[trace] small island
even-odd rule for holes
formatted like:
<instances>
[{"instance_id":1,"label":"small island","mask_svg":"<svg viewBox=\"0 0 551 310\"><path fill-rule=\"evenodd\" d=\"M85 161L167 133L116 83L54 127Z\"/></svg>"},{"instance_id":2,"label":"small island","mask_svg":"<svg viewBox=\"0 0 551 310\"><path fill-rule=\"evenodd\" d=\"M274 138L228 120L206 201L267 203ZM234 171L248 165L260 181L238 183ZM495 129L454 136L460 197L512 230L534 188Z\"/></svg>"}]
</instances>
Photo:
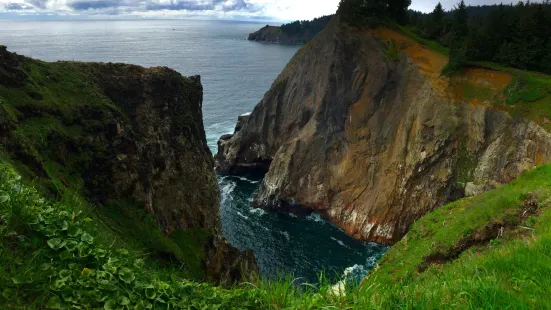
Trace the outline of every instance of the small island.
<instances>
[{"instance_id":1,"label":"small island","mask_svg":"<svg viewBox=\"0 0 551 310\"><path fill-rule=\"evenodd\" d=\"M324 29L327 24L332 20L333 15L316 18L310 21L297 21L279 26L272 26L268 25L253 33L249 34L248 40L253 41L269 43L286 44L297 44L301 45L309 41L322 30Z\"/></svg>"}]
</instances>

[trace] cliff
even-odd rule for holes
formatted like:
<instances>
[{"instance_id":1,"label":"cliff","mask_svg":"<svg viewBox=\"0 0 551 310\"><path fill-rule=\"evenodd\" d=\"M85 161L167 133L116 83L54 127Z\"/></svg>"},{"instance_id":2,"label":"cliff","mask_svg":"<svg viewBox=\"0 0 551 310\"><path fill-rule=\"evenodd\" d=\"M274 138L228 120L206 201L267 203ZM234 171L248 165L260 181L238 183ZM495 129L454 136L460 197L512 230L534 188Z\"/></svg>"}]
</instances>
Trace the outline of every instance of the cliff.
<instances>
[{"instance_id":1,"label":"cliff","mask_svg":"<svg viewBox=\"0 0 551 310\"><path fill-rule=\"evenodd\" d=\"M100 217L123 234L122 238L135 239L158 256L179 258L193 276L227 284L241 279L242 273L255 272L256 266L252 253L239 251L231 247L222 237L219 215L219 193L213 168L214 162L207 146L202 119L202 88L200 77L182 77L179 73L164 67L148 69L133 65L65 62L47 63L31 59L8 52L5 47L0 47L0 154L14 163L23 174L46 192L62 198L71 193L81 196L96 206Z\"/></svg>"},{"instance_id":2,"label":"cliff","mask_svg":"<svg viewBox=\"0 0 551 310\"><path fill-rule=\"evenodd\" d=\"M544 128L548 127L547 115L539 109L550 97L534 102L525 102L516 98L523 84L514 73L472 67L450 78L441 76L440 72L448 58L395 31L386 29L371 30L348 27L334 18L329 26L298 52L279 76L238 132L221 140L216 158L217 171L232 174L267 173L254 202L260 208L283 211L316 211L358 239L389 243L398 241L416 220L450 201L482 192L513 180L522 172L551 159L551 135Z\"/></svg>"},{"instance_id":3,"label":"cliff","mask_svg":"<svg viewBox=\"0 0 551 310\"><path fill-rule=\"evenodd\" d=\"M310 21L297 21L279 26L280 27L267 25L254 33L249 34L248 41L256 41L269 43L290 44L303 44L310 41L312 39L322 30L323 30L333 17L333 15L316 18Z\"/></svg>"},{"instance_id":4,"label":"cliff","mask_svg":"<svg viewBox=\"0 0 551 310\"><path fill-rule=\"evenodd\" d=\"M253 41L269 43L288 44L303 44L312 38L315 35L305 33L294 35L289 35L283 32L280 27L267 25L256 32L249 34L248 39L249 41Z\"/></svg>"}]
</instances>

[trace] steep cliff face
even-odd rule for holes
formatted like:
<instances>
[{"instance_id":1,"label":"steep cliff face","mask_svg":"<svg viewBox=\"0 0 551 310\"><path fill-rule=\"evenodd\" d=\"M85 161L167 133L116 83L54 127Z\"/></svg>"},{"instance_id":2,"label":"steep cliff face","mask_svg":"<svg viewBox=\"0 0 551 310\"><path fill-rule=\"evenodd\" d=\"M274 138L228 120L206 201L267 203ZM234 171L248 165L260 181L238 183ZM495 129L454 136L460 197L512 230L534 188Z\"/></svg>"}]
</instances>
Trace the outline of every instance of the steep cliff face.
<instances>
[{"instance_id":1,"label":"steep cliff face","mask_svg":"<svg viewBox=\"0 0 551 310\"><path fill-rule=\"evenodd\" d=\"M510 181L523 171L551 160L551 135L531 120L511 117L504 102L504 90L513 78L509 74L477 68L470 69L452 78L440 77L440 69L448 62L446 58L393 31L356 29L339 24L336 17L329 27L298 52L257 106L240 131L220 141L219 152L216 157L218 171L241 174L268 171L254 203L259 207L287 212L299 209L317 211L356 238L387 243L394 243L403 236L414 221L448 201L489 189Z\"/></svg>"},{"instance_id":2,"label":"steep cliff face","mask_svg":"<svg viewBox=\"0 0 551 310\"><path fill-rule=\"evenodd\" d=\"M194 264L200 264L206 278L227 283L240 279L242 272L254 271L257 267L251 252L240 252L223 241L218 210L219 204L219 193L213 168L214 162L207 146L202 120L202 85L198 76L187 78L170 69L162 67L148 69L132 65L64 62L45 63L7 52L4 46L0 50L0 120L2 152L16 161L33 176L38 176L38 183L56 193L73 190L83 194L91 202L104 206L130 205L134 208L143 209L153 217L166 236L177 235L179 239L192 239L200 252L182 257L200 257L201 261L185 260L191 269ZM181 251L192 250L188 243Z\"/></svg>"}]
</instances>

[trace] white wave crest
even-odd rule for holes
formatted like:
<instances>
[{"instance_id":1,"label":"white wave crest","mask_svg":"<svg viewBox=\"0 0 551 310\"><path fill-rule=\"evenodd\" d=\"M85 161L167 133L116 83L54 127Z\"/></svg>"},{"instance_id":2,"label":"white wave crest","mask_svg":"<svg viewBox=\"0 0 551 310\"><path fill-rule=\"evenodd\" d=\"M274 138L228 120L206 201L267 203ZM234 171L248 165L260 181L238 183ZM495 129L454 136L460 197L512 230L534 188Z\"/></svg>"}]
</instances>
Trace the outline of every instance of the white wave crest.
<instances>
[{"instance_id":1,"label":"white wave crest","mask_svg":"<svg viewBox=\"0 0 551 310\"><path fill-rule=\"evenodd\" d=\"M260 180L251 180L247 178L238 176L232 176L232 178L235 178L245 182L250 182L248 183L256 184L260 182Z\"/></svg>"},{"instance_id":2,"label":"white wave crest","mask_svg":"<svg viewBox=\"0 0 551 310\"><path fill-rule=\"evenodd\" d=\"M317 222L322 222L324 221L320 214L316 213L313 213L306 217L309 220Z\"/></svg>"},{"instance_id":3,"label":"white wave crest","mask_svg":"<svg viewBox=\"0 0 551 310\"><path fill-rule=\"evenodd\" d=\"M253 208L249 210L249 213L255 214L261 216L267 213L265 212L267 211L262 210L264 209L257 208Z\"/></svg>"},{"instance_id":4,"label":"white wave crest","mask_svg":"<svg viewBox=\"0 0 551 310\"><path fill-rule=\"evenodd\" d=\"M221 204L223 204L234 199L232 194L236 187L236 183L234 182L228 181L222 178L220 182L220 184Z\"/></svg>"},{"instance_id":5,"label":"white wave crest","mask_svg":"<svg viewBox=\"0 0 551 310\"><path fill-rule=\"evenodd\" d=\"M349 247L345 245L342 241L335 238L334 237L330 237L332 240L336 242L340 245L344 247L349 248Z\"/></svg>"},{"instance_id":6,"label":"white wave crest","mask_svg":"<svg viewBox=\"0 0 551 310\"><path fill-rule=\"evenodd\" d=\"M287 240L288 241L290 241L290 236L288 232L286 231L277 231L284 236Z\"/></svg>"},{"instance_id":7,"label":"white wave crest","mask_svg":"<svg viewBox=\"0 0 551 310\"><path fill-rule=\"evenodd\" d=\"M367 273L367 272L364 266L356 264L352 266L345 269L343 275L345 279L349 278L351 276L358 276L358 275L362 276Z\"/></svg>"},{"instance_id":8,"label":"white wave crest","mask_svg":"<svg viewBox=\"0 0 551 310\"><path fill-rule=\"evenodd\" d=\"M247 220L250 218L248 217L241 213L242 212L237 211L237 214L241 217Z\"/></svg>"}]
</instances>

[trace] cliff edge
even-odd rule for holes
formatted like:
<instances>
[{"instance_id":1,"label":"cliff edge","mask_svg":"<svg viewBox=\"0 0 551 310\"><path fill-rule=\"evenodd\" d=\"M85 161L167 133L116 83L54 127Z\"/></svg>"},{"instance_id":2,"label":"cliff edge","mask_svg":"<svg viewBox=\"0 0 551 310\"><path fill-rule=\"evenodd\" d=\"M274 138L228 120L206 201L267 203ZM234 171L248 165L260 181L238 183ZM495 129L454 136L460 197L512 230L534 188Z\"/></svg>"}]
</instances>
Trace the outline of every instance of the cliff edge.
<instances>
[{"instance_id":1,"label":"cliff edge","mask_svg":"<svg viewBox=\"0 0 551 310\"><path fill-rule=\"evenodd\" d=\"M257 207L281 211L316 211L358 239L388 243L396 243L417 219L450 201L477 194L513 180L522 172L551 159L551 134L545 130L544 117L520 117L514 113L523 103L505 104L507 91L516 78L511 74L482 68L469 68L450 78L439 75L448 58L395 31L383 28L371 30L346 26L336 16L329 26L299 51L283 71L239 131L220 140L216 166L221 173L236 174L267 173L254 202Z\"/></svg>"},{"instance_id":2,"label":"cliff edge","mask_svg":"<svg viewBox=\"0 0 551 310\"><path fill-rule=\"evenodd\" d=\"M135 65L67 62L46 63L11 53L2 46L0 50L0 155L13 162L20 171L45 191L60 198L69 193L77 193L98 207L98 213L117 230L135 237L153 252L165 257L173 256L182 261L193 276L227 284L241 279L241 275L258 270L252 252L240 252L229 245L222 237L219 215L219 195L212 156L207 146L202 118L203 90L199 76L184 77L169 68L161 67L147 69ZM153 218L152 226L145 226L148 218ZM161 231L156 240L155 230Z\"/></svg>"},{"instance_id":3,"label":"cliff edge","mask_svg":"<svg viewBox=\"0 0 551 310\"><path fill-rule=\"evenodd\" d=\"M310 41L312 39L322 30L323 30L333 17L333 15L324 16L308 21L297 21L279 26L272 26L268 25L253 33L249 34L248 39L250 41L254 41L270 43L287 44L303 44Z\"/></svg>"}]
</instances>

